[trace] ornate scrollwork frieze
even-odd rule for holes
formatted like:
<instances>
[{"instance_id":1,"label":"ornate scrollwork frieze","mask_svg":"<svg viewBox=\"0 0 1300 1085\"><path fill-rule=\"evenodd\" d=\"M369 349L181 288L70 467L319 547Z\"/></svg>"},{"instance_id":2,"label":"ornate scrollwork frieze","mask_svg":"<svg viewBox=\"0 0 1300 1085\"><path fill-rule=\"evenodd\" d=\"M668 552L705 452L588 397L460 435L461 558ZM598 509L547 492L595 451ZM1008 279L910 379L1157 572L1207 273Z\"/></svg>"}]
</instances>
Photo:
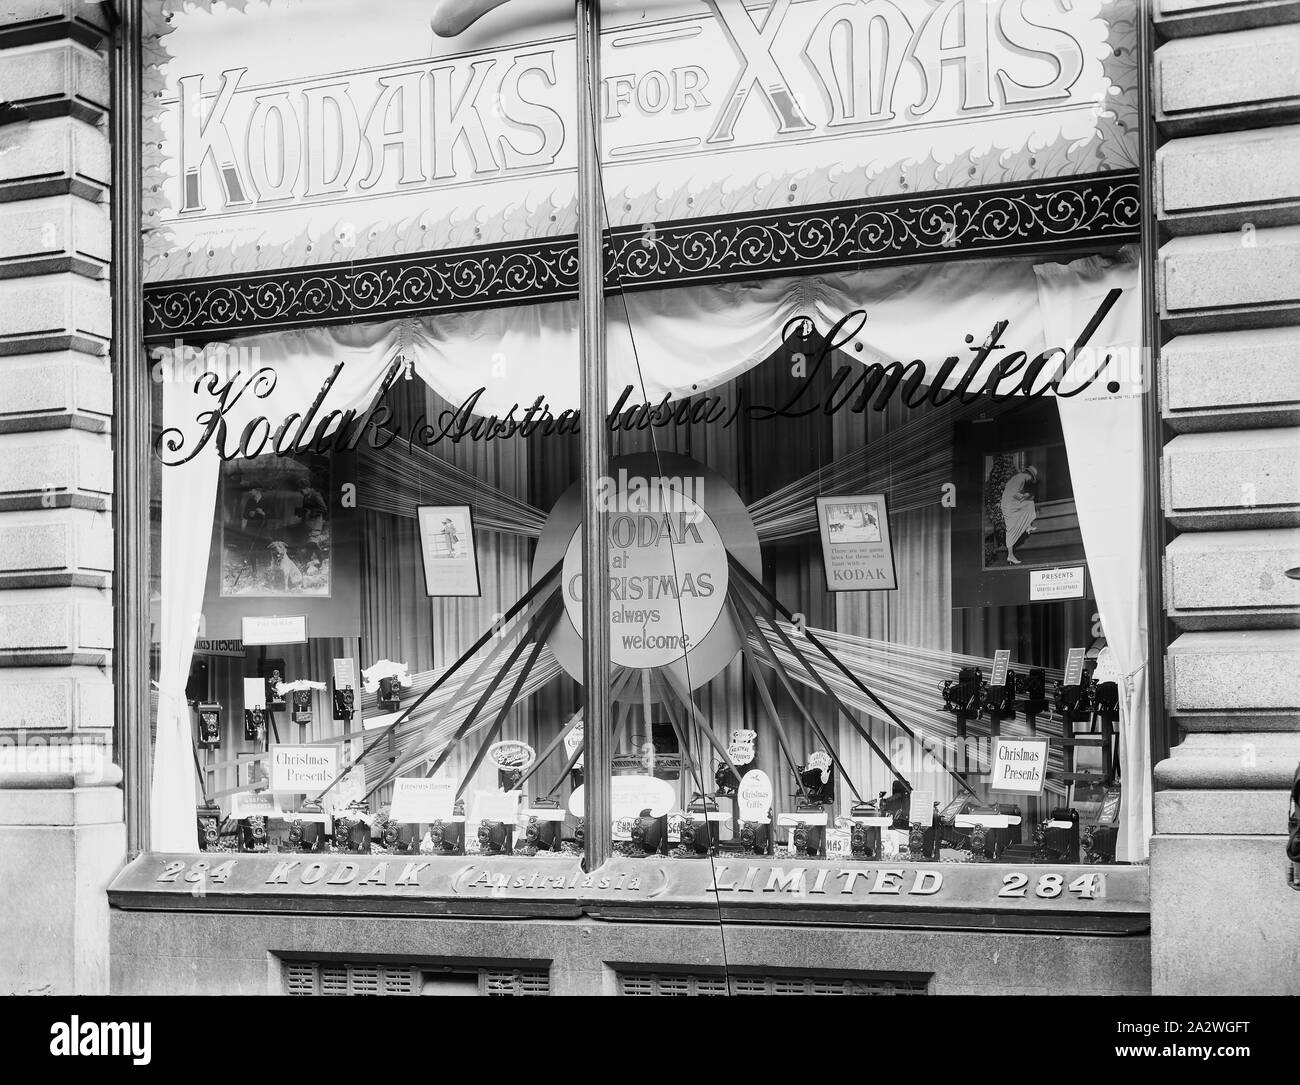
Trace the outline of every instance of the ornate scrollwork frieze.
<instances>
[{"instance_id":1,"label":"ornate scrollwork frieze","mask_svg":"<svg viewBox=\"0 0 1300 1085\"><path fill-rule=\"evenodd\" d=\"M657 289L679 285L983 256L1050 253L1054 250L1117 244L1137 238L1141 212L1140 187L1136 171L944 192L884 197L711 219L693 219L618 228L606 235L605 274L607 291ZM159 341L178 336L210 338L287 327L389 318L573 298L577 292L577 239L566 236L517 243L449 250L306 268L150 284L144 289L146 340Z\"/></svg>"}]
</instances>

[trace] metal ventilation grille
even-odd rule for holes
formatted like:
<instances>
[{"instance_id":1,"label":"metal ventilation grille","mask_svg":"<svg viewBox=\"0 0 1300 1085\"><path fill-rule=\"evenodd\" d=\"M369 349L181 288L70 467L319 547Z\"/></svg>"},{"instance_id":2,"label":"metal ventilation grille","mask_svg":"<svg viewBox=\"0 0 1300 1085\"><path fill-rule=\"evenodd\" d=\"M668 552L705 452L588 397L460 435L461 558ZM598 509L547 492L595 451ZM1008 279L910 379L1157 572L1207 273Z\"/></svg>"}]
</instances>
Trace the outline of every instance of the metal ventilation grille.
<instances>
[{"instance_id":1,"label":"metal ventilation grille","mask_svg":"<svg viewBox=\"0 0 1300 1085\"><path fill-rule=\"evenodd\" d=\"M419 965L360 962L294 961L285 961L284 978L286 993L292 995L420 995L424 986L426 968ZM467 993L494 996L550 994L549 973L546 969L467 967L460 971L469 982ZM440 978L451 970L440 968L429 973L432 978Z\"/></svg>"},{"instance_id":2,"label":"metal ventilation grille","mask_svg":"<svg viewBox=\"0 0 1300 1085\"><path fill-rule=\"evenodd\" d=\"M480 970L480 993L493 996L530 995L549 995L549 973L543 970L529 969L495 969L485 968Z\"/></svg>"},{"instance_id":3,"label":"metal ventilation grille","mask_svg":"<svg viewBox=\"0 0 1300 1085\"><path fill-rule=\"evenodd\" d=\"M620 994L635 996L688 995L928 995L928 979L920 977L873 976L869 974L853 977L821 977L790 975L733 975L729 978L719 975L631 971L618 974Z\"/></svg>"},{"instance_id":4,"label":"metal ventilation grille","mask_svg":"<svg viewBox=\"0 0 1300 1085\"><path fill-rule=\"evenodd\" d=\"M285 981L287 993L293 995L406 995L417 994L419 990L419 969L409 965L389 965L373 963L292 961L285 964Z\"/></svg>"},{"instance_id":5,"label":"metal ventilation grille","mask_svg":"<svg viewBox=\"0 0 1300 1085\"><path fill-rule=\"evenodd\" d=\"M928 995L928 980L919 978L874 977L867 975L851 977L822 977L783 975L778 976L744 975L733 976L731 982L732 993L739 995L836 995L854 996L877 995Z\"/></svg>"},{"instance_id":6,"label":"metal ventilation grille","mask_svg":"<svg viewBox=\"0 0 1300 1085\"><path fill-rule=\"evenodd\" d=\"M620 972L618 976L621 995L644 996L654 996L727 995L727 982L725 976L700 974L645 972Z\"/></svg>"}]
</instances>

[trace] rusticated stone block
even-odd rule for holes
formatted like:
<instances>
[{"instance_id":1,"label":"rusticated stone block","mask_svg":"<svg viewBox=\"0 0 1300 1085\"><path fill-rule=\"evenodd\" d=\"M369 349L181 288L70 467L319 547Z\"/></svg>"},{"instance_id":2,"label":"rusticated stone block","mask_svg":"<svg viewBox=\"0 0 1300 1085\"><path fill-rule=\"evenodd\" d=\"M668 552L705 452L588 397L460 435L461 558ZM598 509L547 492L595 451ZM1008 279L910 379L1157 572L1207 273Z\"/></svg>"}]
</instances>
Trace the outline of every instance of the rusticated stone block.
<instances>
[{"instance_id":1,"label":"rusticated stone block","mask_svg":"<svg viewBox=\"0 0 1300 1085\"><path fill-rule=\"evenodd\" d=\"M26 24L38 24L60 19L74 19L92 24L102 29L107 29L107 19L102 5L81 0L7 0L0 8L0 27L16 27Z\"/></svg>"},{"instance_id":2,"label":"rusticated stone block","mask_svg":"<svg viewBox=\"0 0 1300 1085\"><path fill-rule=\"evenodd\" d=\"M27 653L72 653L112 648L112 607L104 593L82 588L8 590L0 593L0 654L9 654L19 660Z\"/></svg>"},{"instance_id":3,"label":"rusticated stone block","mask_svg":"<svg viewBox=\"0 0 1300 1085\"><path fill-rule=\"evenodd\" d=\"M1166 549L1165 564L1166 608L1171 618L1183 629L1289 627L1300 625L1300 580L1286 577L1286 570L1300 567L1300 529L1268 529L1252 531L1183 533Z\"/></svg>"},{"instance_id":4,"label":"rusticated stone block","mask_svg":"<svg viewBox=\"0 0 1300 1085\"><path fill-rule=\"evenodd\" d=\"M102 786L93 788L110 796L89 802L77 801L78 788L64 788L65 802L52 801L48 791L25 789L8 792L0 803L0 883L6 886L6 940L0 955L0 992L28 994L107 994L109 990L109 909L105 889L125 859L125 839L120 788Z\"/></svg>"},{"instance_id":5,"label":"rusticated stone block","mask_svg":"<svg viewBox=\"0 0 1300 1085\"><path fill-rule=\"evenodd\" d=\"M1175 789L1229 789L1263 790L1288 788L1300 758L1300 732L1236 732L1230 733L1194 732L1186 735L1182 743L1172 749L1169 758L1156 765L1155 776L1157 787ZM1275 822L1271 832L1280 832L1285 823L1285 818Z\"/></svg>"},{"instance_id":6,"label":"rusticated stone block","mask_svg":"<svg viewBox=\"0 0 1300 1085\"><path fill-rule=\"evenodd\" d=\"M113 689L111 679L94 667L0 667L0 732L20 730L61 731L102 730L111 728L113 721ZM0 600L5 600L6 595L0 592Z\"/></svg>"},{"instance_id":7,"label":"rusticated stone block","mask_svg":"<svg viewBox=\"0 0 1300 1085\"><path fill-rule=\"evenodd\" d=\"M1296 893L1285 884L1284 836L1273 836L1156 835L1151 845L1151 945L1152 993L1159 995L1265 995L1300 994L1300 926L1295 923Z\"/></svg>"},{"instance_id":8,"label":"rusticated stone block","mask_svg":"<svg viewBox=\"0 0 1300 1085\"><path fill-rule=\"evenodd\" d=\"M1300 106L1300 67L1294 60L1300 53L1300 26L1281 25L1165 42L1154 54L1156 121L1168 135L1226 127L1239 128L1293 119Z\"/></svg>"},{"instance_id":9,"label":"rusticated stone block","mask_svg":"<svg viewBox=\"0 0 1300 1085\"><path fill-rule=\"evenodd\" d=\"M109 140L104 127L97 128L75 117L60 117L33 121L0 130L0 202L71 193L94 202L106 200L111 177Z\"/></svg>"},{"instance_id":10,"label":"rusticated stone block","mask_svg":"<svg viewBox=\"0 0 1300 1085\"><path fill-rule=\"evenodd\" d=\"M64 195L0 204L0 277L37 276L71 270L90 279L105 279L111 252L109 215L107 207Z\"/></svg>"},{"instance_id":11,"label":"rusticated stone block","mask_svg":"<svg viewBox=\"0 0 1300 1085\"><path fill-rule=\"evenodd\" d=\"M1300 125L1174 139L1157 150L1155 189L1160 219L1171 233L1186 234L1267 227L1300 221L1300 178L1295 165L1300 161Z\"/></svg>"},{"instance_id":12,"label":"rusticated stone block","mask_svg":"<svg viewBox=\"0 0 1300 1085\"><path fill-rule=\"evenodd\" d=\"M94 354L105 353L111 333L111 301L107 282L92 282L73 274L56 274L22 279L0 280L0 354L26 353L41 349L61 350L71 348Z\"/></svg>"},{"instance_id":13,"label":"rusticated stone block","mask_svg":"<svg viewBox=\"0 0 1300 1085\"><path fill-rule=\"evenodd\" d=\"M21 106L30 118L70 113L94 124L108 108L110 100L108 57L106 52L95 52L65 39L27 48L8 51L0 68L0 99Z\"/></svg>"},{"instance_id":14,"label":"rusticated stone block","mask_svg":"<svg viewBox=\"0 0 1300 1085\"><path fill-rule=\"evenodd\" d=\"M1290 226L1242 232L1175 238L1161 247L1157 276L1157 297L1164 326L1172 332L1230 330L1236 328L1287 325L1300 320L1300 227Z\"/></svg>"},{"instance_id":15,"label":"rusticated stone block","mask_svg":"<svg viewBox=\"0 0 1300 1085\"><path fill-rule=\"evenodd\" d=\"M1278 788L1263 790L1215 788L1201 789L1166 788L1155 792L1153 798L1154 829L1157 834L1223 835L1231 834L1276 836L1286 823L1288 803L1288 791Z\"/></svg>"},{"instance_id":16,"label":"rusticated stone block","mask_svg":"<svg viewBox=\"0 0 1300 1085\"><path fill-rule=\"evenodd\" d=\"M1160 350L1160 392L1163 418L1176 431L1293 425L1300 421L1300 328L1275 328L1176 336Z\"/></svg>"},{"instance_id":17,"label":"rusticated stone block","mask_svg":"<svg viewBox=\"0 0 1300 1085\"><path fill-rule=\"evenodd\" d=\"M111 571L113 557L112 532L108 514L88 510L63 508L48 510L0 513L0 586L16 574L58 571Z\"/></svg>"},{"instance_id":18,"label":"rusticated stone block","mask_svg":"<svg viewBox=\"0 0 1300 1085\"><path fill-rule=\"evenodd\" d=\"M30 507L53 508L59 507L58 494L74 492L108 494L112 493L112 464L111 447L106 434L96 435L74 430L56 432L0 434L0 501L7 495L27 494L39 499Z\"/></svg>"},{"instance_id":19,"label":"rusticated stone block","mask_svg":"<svg viewBox=\"0 0 1300 1085\"><path fill-rule=\"evenodd\" d=\"M1181 434L1165 445L1162 463L1163 504L1168 520L1181 529L1226 529L1250 527L1289 527L1300 523L1300 431L1290 427L1226 432Z\"/></svg>"},{"instance_id":20,"label":"rusticated stone block","mask_svg":"<svg viewBox=\"0 0 1300 1085\"><path fill-rule=\"evenodd\" d=\"M97 358L70 351L0 357L0 431L50 429L78 426L98 431L106 428L112 411L112 374L107 358Z\"/></svg>"},{"instance_id":21,"label":"rusticated stone block","mask_svg":"<svg viewBox=\"0 0 1300 1085\"><path fill-rule=\"evenodd\" d=\"M1168 708L1171 714L1210 723L1236 724L1262 730L1300 726L1300 629L1272 630L1196 632L1183 633L1170 645L1167 655ZM1287 773L1293 773L1300 754L1298 746ZM1215 735L1188 736L1188 743L1194 738L1214 739ZM1247 786L1282 786L1275 783L1256 783ZM1243 736L1235 733L1229 738L1234 744ZM1207 783L1203 786L1235 786Z\"/></svg>"},{"instance_id":22,"label":"rusticated stone block","mask_svg":"<svg viewBox=\"0 0 1300 1085\"><path fill-rule=\"evenodd\" d=\"M1260 26L1270 26L1300 20L1300 2L1296 0L1156 0L1154 20L1163 35L1172 38L1240 30Z\"/></svg>"}]
</instances>

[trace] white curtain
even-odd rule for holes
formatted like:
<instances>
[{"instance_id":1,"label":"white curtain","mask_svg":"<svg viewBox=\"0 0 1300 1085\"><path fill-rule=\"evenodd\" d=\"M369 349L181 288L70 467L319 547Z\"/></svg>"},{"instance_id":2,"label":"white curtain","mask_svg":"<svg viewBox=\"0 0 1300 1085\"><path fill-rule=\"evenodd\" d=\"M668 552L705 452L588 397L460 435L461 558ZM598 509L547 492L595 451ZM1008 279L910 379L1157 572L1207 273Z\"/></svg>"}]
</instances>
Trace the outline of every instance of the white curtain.
<instances>
[{"instance_id":1,"label":"white curtain","mask_svg":"<svg viewBox=\"0 0 1300 1085\"><path fill-rule=\"evenodd\" d=\"M717 387L771 355L789 320L811 316L823 333L853 310L866 309L868 318L844 353L864 363L923 360L931 377L949 354L966 361L999 320L1009 324L984 372L1013 350L1032 358L1047 345L1069 347L1112 286L1124 288L1122 300L1098 330L1091 344L1139 348L1136 263L1086 260L1063 266L1003 258L643 292L612 299L609 316L611 407L628 384L637 391L628 404L681 397ZM541 396L554 414L578 407L577 306L563 302L356 325L279 332L239 340L240 359L275 370L275 388L262 398L247 392L226 414L229 449L249 419L263 414L275 424L291 412L306 410L335 363L345 365L316 417L369 404L390 361L399 353L411 361L417 376L455 406L481 390L474 413L502 415ZM1122 730L1126 812L1121 857L1142 858L1151 823L1144 676L1145 631L1140 563L1142 509L1141 398L1105 392L1105 377L1086 395L1060 402L1083 536L1103 622L1128 676ZM162 660L158 738L154 766L153 846L161 850L192 850L194 794L190 726L182 695L195 635L194 615L201 610L219 464L211 444L183 468L164 469ZM167 385L163 425L180 428L187 443L165 454L172 461L187 454L202 427L195 417L215 404L211 396L185 385ZM953 387L967 368L961 363L944 383Z\"/></svg>"},{"instance_id":2,"label":"white curtain","mask_svg":"<svg viewBox=\"0 0 1300 1085\"><path fill-rule=\"evenodd\" d=\"M179 462L196 449L203 426L195 418L214 407L216 400L204 391L196 393L193 384L170 380L163 385L163 448L162 493L161 630L157 729L151 783L150 847L161 852L197 851L196 790L191 713L185 699L185 688L203 608L220 464L216 444L210 441L184 463ZM255 365L274 369L275 386L263 397L251 386L226 413L227 449L237 445L243 426L261 414L274 421L310 405L334 359L346 362L317 415L367 404L378 389L384 367L373 364L376 354L397 341L401 329L394 323L385 326L291 331L240 341ZM179 448L165 444L181 439Z\"/></svg>"},{"instance_id":3,"label":"white curtain","mask_svg":"<svg viewBox=\"0 0 1300 1085\"><path fill-rule=\"evenodd\" d=\"M191 462L162 471L163 530L161 544L162 605L160 609L161 639L157 702L158 712L150 801L150 840L154 852L192 852L197 850L196 781L193 759L192 722L184 694L203 607L208 558L208 545L214 513L218 472L215 457L197 457ZM186 390L175 382L163 385L163 417L175 416L191 402Z\"/></svg>"},{"instance_id":4,"label":"white curtain","mask_svg":"<svg viewBox=\"0 0 1300 1085\"><path fill-rule=\"evenodd\" d=\"M1116 388L1104 377L1076 396L1057 396L1080 527L1103 630L1112 655L1119 669L1121 804L1117 860L1131 862L1146 860L1152 825L1147 660L1146 578L1143 563L1144 488L1141 308L1137 262L1131 251L1113 262L1095 256L1066 265L1053 264L1037 266L1039 300L1047 339L1052 343L1069 342L1090 319L1109 290L1120 286L1124 293L1099 326L1090 344L1098 366L1108 352L1118 364L1110 367ZM1060 391L1069 392L1076 385L1064 381Z\"/></svg>"}]
</instances>

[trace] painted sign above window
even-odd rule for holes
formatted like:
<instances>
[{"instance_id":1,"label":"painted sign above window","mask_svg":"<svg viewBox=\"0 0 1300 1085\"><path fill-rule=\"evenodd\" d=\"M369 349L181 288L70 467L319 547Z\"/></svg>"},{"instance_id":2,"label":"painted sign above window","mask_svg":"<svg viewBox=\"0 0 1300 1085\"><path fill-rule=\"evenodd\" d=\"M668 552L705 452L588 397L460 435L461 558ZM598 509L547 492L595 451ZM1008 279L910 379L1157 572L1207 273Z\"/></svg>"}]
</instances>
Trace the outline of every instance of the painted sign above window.
<instances>
[{"instance_id":1,"label":"painted sign above window","mask_svg":"<svg viewBox=\"0 0 1300 1085\"><path fill-rule=\"evenodd\" d=\"M576 162L572 4L563 0L509 0L454 37L439 37L430 27L433 0L228 0L147 0L147 47L154 62L144 72L146 278L159 281L339 262L572 234ZM614 227L1132 169L1136 165L1134 7L1129 0L776 0L764 7L737 0L657 0L604 4L599 99L607 211Z\"/></svg>"}]
</instances>

